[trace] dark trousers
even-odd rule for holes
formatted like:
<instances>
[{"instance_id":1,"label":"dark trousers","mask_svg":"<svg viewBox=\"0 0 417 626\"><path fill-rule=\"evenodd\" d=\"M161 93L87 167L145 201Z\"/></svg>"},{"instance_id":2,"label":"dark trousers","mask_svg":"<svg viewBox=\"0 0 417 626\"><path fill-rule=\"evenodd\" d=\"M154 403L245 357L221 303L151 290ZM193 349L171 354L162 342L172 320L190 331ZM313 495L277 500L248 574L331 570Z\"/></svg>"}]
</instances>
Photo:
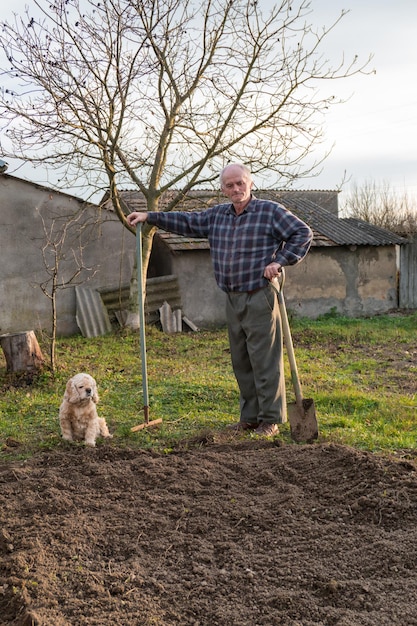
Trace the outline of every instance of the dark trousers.
<instances>
[{"instance_id":1,"label":"dark trousers","mask_svg":"<svg viewBox=\"0 0 417 626\"><path fill-rule=\"evenodd\" d=\"M254 293L240 292L232 292L228 294L226 304L226 313L233 370L240 390L240 421L256 423L262 421L273 423L282 423L287 420L285 386L283 363L283 348L281 318L276 293L270 285Z\"/></svg>"}]
</instances>

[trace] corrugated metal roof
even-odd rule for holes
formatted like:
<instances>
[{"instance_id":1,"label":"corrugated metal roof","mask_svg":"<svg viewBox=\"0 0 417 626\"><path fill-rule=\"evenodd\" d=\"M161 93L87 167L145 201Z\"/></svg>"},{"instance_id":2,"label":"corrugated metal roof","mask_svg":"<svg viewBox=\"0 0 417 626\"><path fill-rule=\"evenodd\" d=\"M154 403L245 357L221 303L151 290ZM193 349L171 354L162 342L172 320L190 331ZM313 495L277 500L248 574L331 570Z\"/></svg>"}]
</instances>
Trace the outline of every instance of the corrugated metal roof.
<instances>
[{"instance_id":1,"label":"corrugated metal roof","mask_svg":"<svg viewBox=\"0 0 417 626\"><path fill-rule=\"evenodd\" d=\"M299 198L311 200L323 208L337 214L338 200L338 191L312 190L268 190L255 190L254 194L258 197L282 202L285 205L289 199L295 199ZM175 208L175 210L203 210L213 205L228 201L222 192L218 190L211 190L191 189L182 199ZM121 190L120 195L121 199L125 206L126 212L137 211L146 211L147 206L146 200L142 192L135 190ZM172 190L163 194L160 201L160 210L164 209L174 197L178 196L179 192ZM104 196L101 202L102 209L114 211L108 192Z\"/></svg>"},{"instance_id":2,"label":"corrugated metal roof","mask_svg":"<svg viewBox=\"0 0 417 626\"><path fill-rule=\"evenodd\" d=\"M363 221L351 218L342 219L311 201L298 198L293 200L287 199L285 206L309 225L313 230L315 234L319 234L336 245L391 245L407 243L407 240L391 232Z\"/></svg>"},{"instance_id":3,"label":"corrugated metal roof","mask_svg":"<svg viewBox=\"0 0 417 626\"><path fill-rule=\"evenodd\" d=\"M366 233L368 238L370 237L375 240L375 245L399 244L397 245L408 243L408 239L386 230L370 224L361 220L353 218L345 218L340 221L348 223L353 226L359 231Z\"/></svg>"},{"instance_id":4,"label":"corrugated metal roof","mask_svg":"<svg viewBox=\"0 0 417 626\"><path fill-rule=\"evenodd\" d=\"M401 237L391 232L363 221L351 218L341 219L311 201L298 198L293 200L287 200L285 206L311 227L314 234L313 247L329 247L343 245L371 246L394 245L400 245L407 243L407 239ZM158 230L158 236L173 250L177 251L193 249L208 249L208 240L185 237Z\"/></svg>"},{"instance_id":5,"label":"corrugated metal roof","mask_svg":"<svg viewBox=\"0 0 417 626\"><path fill-rule=\"evenodd\" d=\"M301 190L294 191L274 190L256 190L255 195L261 198L280 202L312 228L314 234L313 247L327 247L343 245L364 245L369 246L392 245L401 245L407 243L406 239L384 229L372 225L366 222L352 218L341 219L332 211L326 209L311 198L322 198L328 202L330 197L324 196L324 192L315 192L307 191L304 196ZM179 210L202 210L217 203L224 201L224 197L218 192L207 190L191 190L177 208ZM163 232L159 230L158 235L172 250L207 249L209 244L206 239L186 237ZM122 191L122 197L129 212L135 210L146 210L146 203L142 193L136 191ZM174 192L170 192L166 197L167 203Z\"/></svg>"}]
</instances>

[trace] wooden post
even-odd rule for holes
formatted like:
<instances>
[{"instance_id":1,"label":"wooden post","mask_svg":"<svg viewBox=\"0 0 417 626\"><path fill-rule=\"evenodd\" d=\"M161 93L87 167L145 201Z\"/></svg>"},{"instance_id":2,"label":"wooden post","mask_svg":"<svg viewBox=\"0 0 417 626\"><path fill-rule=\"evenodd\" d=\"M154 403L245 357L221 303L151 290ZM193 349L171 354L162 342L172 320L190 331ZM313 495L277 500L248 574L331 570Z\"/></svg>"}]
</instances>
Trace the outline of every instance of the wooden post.
<instances>
[{"instance_id":1,"label":"wooden post","mask_svg":"<svg viewBox=\"0 0 417 626\"><path fill-rule=\"evenodd\" d=\"M5 356L8 373L26 372L31 374L35 374L41 371L44 365L45 360L35 335L34 331L26 331L17 333L11 333L0 335L0 344Z\"/></svg>"}]
</instances>

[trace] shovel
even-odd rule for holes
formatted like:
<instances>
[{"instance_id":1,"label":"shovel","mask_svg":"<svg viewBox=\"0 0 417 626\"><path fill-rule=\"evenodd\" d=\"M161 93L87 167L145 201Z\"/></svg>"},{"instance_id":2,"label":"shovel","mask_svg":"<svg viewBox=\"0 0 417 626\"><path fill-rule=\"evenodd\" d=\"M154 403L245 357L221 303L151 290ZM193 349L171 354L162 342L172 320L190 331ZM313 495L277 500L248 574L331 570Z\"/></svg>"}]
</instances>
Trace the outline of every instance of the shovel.
<instances>
[{"instance_id":1,"label":"shovel","mask_svg":"<svg viewBox=\"0 0 417 626\"><path fill-rule=\"evenodd\" d=\"M296 402L287 404L288 414L292 439L298 443L305 442L310 443L318 438L318 426L314 403L313 399L307 399L303 398L301 386L298 373L293 344L286 308L283 292L283 288L285 280L285 271L283 267L281 270L281 284L277 278L270 281L277 294L282 323L283 335L289 362L292 382L294 389Z\"/></svg>"}]
</instances>

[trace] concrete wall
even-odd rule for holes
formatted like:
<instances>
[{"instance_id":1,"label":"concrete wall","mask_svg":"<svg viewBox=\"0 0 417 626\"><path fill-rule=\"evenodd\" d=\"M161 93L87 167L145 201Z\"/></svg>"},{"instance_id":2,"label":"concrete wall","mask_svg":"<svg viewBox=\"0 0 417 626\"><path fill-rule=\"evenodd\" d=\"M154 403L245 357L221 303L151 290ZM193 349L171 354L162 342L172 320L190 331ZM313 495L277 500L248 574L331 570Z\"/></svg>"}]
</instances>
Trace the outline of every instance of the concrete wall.
<instances>
[{"instance_id":1,"label":"concrete wall","mask_svg":"<svg viewBox=\"0 0 417 626\"><path fill-rule=\"evenodd\" d=\"M397 295L397 271L395 246L347 246L345 247L334 247L312 248L304 262L287 270L286 300L288 307L297 315L313 318L334 311L349 317L370 316L386 312L398 306Z\"/></svg>"},{"instance_id":2,"label":"concrete wall","mask_svg":"<svg viewBox=\"0 0 417 626\"><path fill-rule=\"evenodd\" d=\"M396 251L394 246L366 247L353 246L349 247L313 247L304 261L295 267L286 268L285 298L288 309L298 316L314 318L334 310L349 317L361 317L385 312L397 306L397 286ZM178 276L184 314L201 327L225 324L225 295L217 286L214 280L210 257L207 251L198 250L172 253L168 272Z\"/></svg>"},{"instance_id":3,"label":"concrete wall","mask_svg":"<svg viewBox=\"0 0 417 626\"><path fill-rule=\"evenodd\" d=\"M224 325L225 321L225 301L226 295L217 286L214 277L209 250L195 250L191 249L181 252L172 252L157 235L154 240L148 272L148 278L172 274L177 275L183 314L197 325L203 327Z\"/></svg>"},{"instance_id":4,"label":"concrete wall","mask_svg":"<svg viewBox=\"0 0 417 626\"><path fill-rule=\"evenodd\" d=\"M74 283L97 288L115 286L129 282L134 260L135 239L111 212L99 212L97 207L85 204L74 197L58 193L8 175L0 175L0 247L1 253L0 276L0 334L27 330L51 330L51 301L41 290L42 283L50 294L50 274L45 267L45 262L51 270L55 265L54 253L59 251L59 268L58 279L61 284L67 283L81 264L84 268ZM58 335L69 335L79 332L75 318L75 286L68 286L57 291ZM60 241L64 235L64 243L61 250Z\"/></svg>"},{"instance_id":5,"label":"concrete wall","mask_svg":"<svg viewBox=\"0 0 417 626\"><path fill-rule=\"evenodd\" d=\"M208 252L196 250L191 252L175 254L175 273L178 277L184 314L199 327L221 326L225 324L225 308L226 294L219 289L215 281L210 257Z\"/></svg>"}]
</instances>

